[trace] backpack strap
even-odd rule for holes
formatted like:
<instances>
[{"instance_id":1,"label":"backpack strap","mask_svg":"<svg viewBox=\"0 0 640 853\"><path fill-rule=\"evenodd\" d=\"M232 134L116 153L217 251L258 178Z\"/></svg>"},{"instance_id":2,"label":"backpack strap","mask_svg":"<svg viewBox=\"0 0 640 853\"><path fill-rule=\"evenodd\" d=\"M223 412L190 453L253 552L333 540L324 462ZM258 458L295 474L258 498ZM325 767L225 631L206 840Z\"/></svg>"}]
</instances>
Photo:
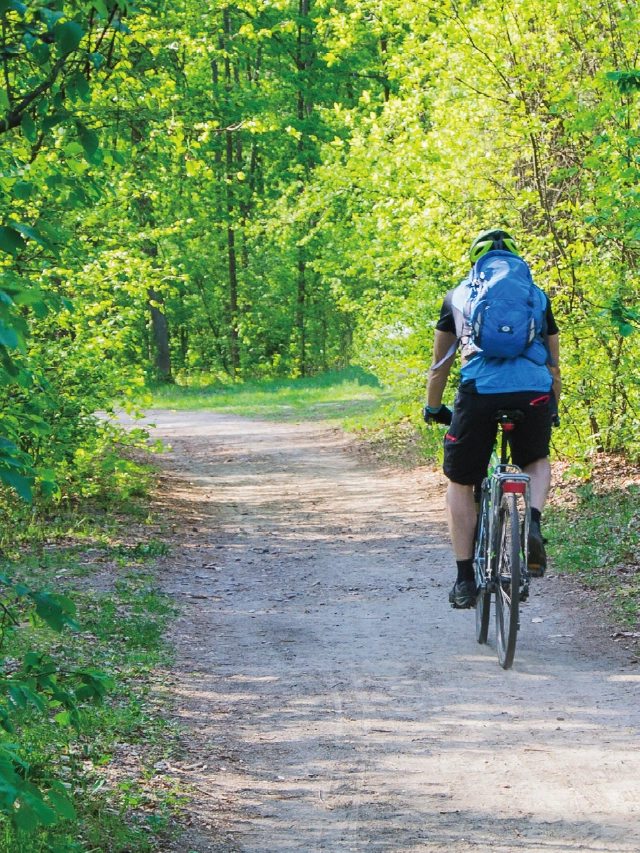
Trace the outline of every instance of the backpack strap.
<instances>
[{"instance_id":1,"label":"backpack strap","mask_svg":"<svg viewBox=\"0 0 640 853\"><path fill-rule=\"evenodd\" d=\"M449 349L445 356L436 364L431 365L430 370L436 370L442 366L450 357L454 355L458 347L459 343L457 340Z\"/></svg>"},{"instance_id":2,"label":"backpack strap","mask_svg":"<svg viewBox=\"0 0 640 853\"><path fill-rule=\"evenodd\" d=\"M542 326L540 336L547 352L548 362L552 367L556 366L555 360L551 353L548 340L548 332L547 311L549 303L549 297L542 291L544 298L544 307L542 317Z\"/></svg>"}]
</instances>

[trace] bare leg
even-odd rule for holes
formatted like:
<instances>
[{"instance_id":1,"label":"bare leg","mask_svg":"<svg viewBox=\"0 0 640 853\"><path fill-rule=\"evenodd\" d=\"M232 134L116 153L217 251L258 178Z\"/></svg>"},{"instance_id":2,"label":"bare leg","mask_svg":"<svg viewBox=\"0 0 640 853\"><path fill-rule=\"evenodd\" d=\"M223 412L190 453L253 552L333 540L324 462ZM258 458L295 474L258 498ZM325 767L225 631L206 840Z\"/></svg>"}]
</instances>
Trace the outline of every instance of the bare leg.
<instances>
[{"instance_id":1,"label":"bare leg","mask_svg":"<svg viewBox=\"0 0 640 853\"><path fill-rule=\"evenodd\" d=\"M456 560L464 560L473 558L473 542L476 525L477 516L472 486L461 485L450 481L447 490L447 517L450 535Z\"/></svg>"},{"instance_id":2,"label":"bare leg","mask_svg":"<svg viewBox=\"0 0 640 853\"><path fill-rule=\"evenodd\" d=\"M541 511L544 507L550 487L551 479L551 469L550 462L548 457L544 457L523 468L523 473L529 474L530 482L531 506Z\"/></svg>"}]
</instances>

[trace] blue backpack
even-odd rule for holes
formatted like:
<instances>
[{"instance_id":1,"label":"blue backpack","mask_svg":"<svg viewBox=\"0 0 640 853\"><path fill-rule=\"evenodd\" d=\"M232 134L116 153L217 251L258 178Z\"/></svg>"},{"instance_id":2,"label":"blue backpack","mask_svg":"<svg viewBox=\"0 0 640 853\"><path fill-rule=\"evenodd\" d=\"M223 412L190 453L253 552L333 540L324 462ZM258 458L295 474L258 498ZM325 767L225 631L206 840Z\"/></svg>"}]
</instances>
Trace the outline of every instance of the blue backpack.
<instances>
[{"instance_id":1,"label":"blue backpack","mask_svg":"<svg viewBox=\"0 0 640 853\"><path fill-rule=\"evenodd\" d=\"M540 290L534 285L529 267L522 258L508 251L493 250L488 252L477 261L470 275L470 293L464 312L471 331L471 341L477 350L477 355L487 358L514 359L523 355L538 361L540 356L534 344L544 333L546 300Z\"/></svg>"}]
</instances>

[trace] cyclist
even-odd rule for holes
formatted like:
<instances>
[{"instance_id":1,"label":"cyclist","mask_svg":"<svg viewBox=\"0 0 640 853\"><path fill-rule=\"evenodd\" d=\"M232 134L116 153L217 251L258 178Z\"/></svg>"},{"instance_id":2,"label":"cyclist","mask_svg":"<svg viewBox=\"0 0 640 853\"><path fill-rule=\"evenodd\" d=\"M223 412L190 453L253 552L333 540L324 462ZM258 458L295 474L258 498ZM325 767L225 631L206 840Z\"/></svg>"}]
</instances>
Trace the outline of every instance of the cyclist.
<instances>
[{"instance_id":1,"label":"cyclist","mask_svg":"<svg viewBox=\"0 0 640 853\"><path fill-rule=\"evenodd\" d=\"M531 518L528 541L528 569L533 577L543 576L546 566L546 556L541 529L541 515L550 487L551 469L548 457L552 420L557 419L557 404L561 389L558 328L553 316L549 297L536 287L534 296L542 301L544 320L538 346L545 346L546 354L534 361L524 355L511 359L482 357L474 343L469 318L464 314L471 288L471 275L457 287L447 293L436 325L433 362L428 375L427 403L424 409L424 421L444 424L449 427L444 440L444 472L449 481L447 491L447 519L457 566L457 578L449 597L452 607L461 609L475 606L476 594L473 554L477 513L474 492L486 475L496 438L497 426L494 416L498 409L520 409L526 417L516 425L510 439L513 462L530 476ZM496 251L518 254L514 240L506 231L496 228L481 233L472 244L470 253L471 269L484 254ZM452 411L442 404L442 397L458 347L461 354L460 384Z\"/></svg>"}]
</instances>

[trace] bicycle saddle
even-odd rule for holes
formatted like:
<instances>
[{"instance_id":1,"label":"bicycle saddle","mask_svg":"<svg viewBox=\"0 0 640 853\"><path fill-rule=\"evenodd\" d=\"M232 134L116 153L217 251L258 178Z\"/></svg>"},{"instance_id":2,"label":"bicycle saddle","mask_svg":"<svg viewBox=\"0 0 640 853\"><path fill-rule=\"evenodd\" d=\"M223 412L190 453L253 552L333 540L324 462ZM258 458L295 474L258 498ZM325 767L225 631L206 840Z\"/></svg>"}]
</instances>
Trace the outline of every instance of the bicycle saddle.
<instances>
[{"instance_id":1,"label":"bicycle saddle","mask_svg":"<svg viewBox=\"0 0 640 853\"><path fill-rule=\"evenodd\" d=\"M520 410L515 410L499 409L494 415L494 420L500 424L504 425L507 424L513 424L521 422L524 420L524 413Z\"/></svg>"}]
</instances>

